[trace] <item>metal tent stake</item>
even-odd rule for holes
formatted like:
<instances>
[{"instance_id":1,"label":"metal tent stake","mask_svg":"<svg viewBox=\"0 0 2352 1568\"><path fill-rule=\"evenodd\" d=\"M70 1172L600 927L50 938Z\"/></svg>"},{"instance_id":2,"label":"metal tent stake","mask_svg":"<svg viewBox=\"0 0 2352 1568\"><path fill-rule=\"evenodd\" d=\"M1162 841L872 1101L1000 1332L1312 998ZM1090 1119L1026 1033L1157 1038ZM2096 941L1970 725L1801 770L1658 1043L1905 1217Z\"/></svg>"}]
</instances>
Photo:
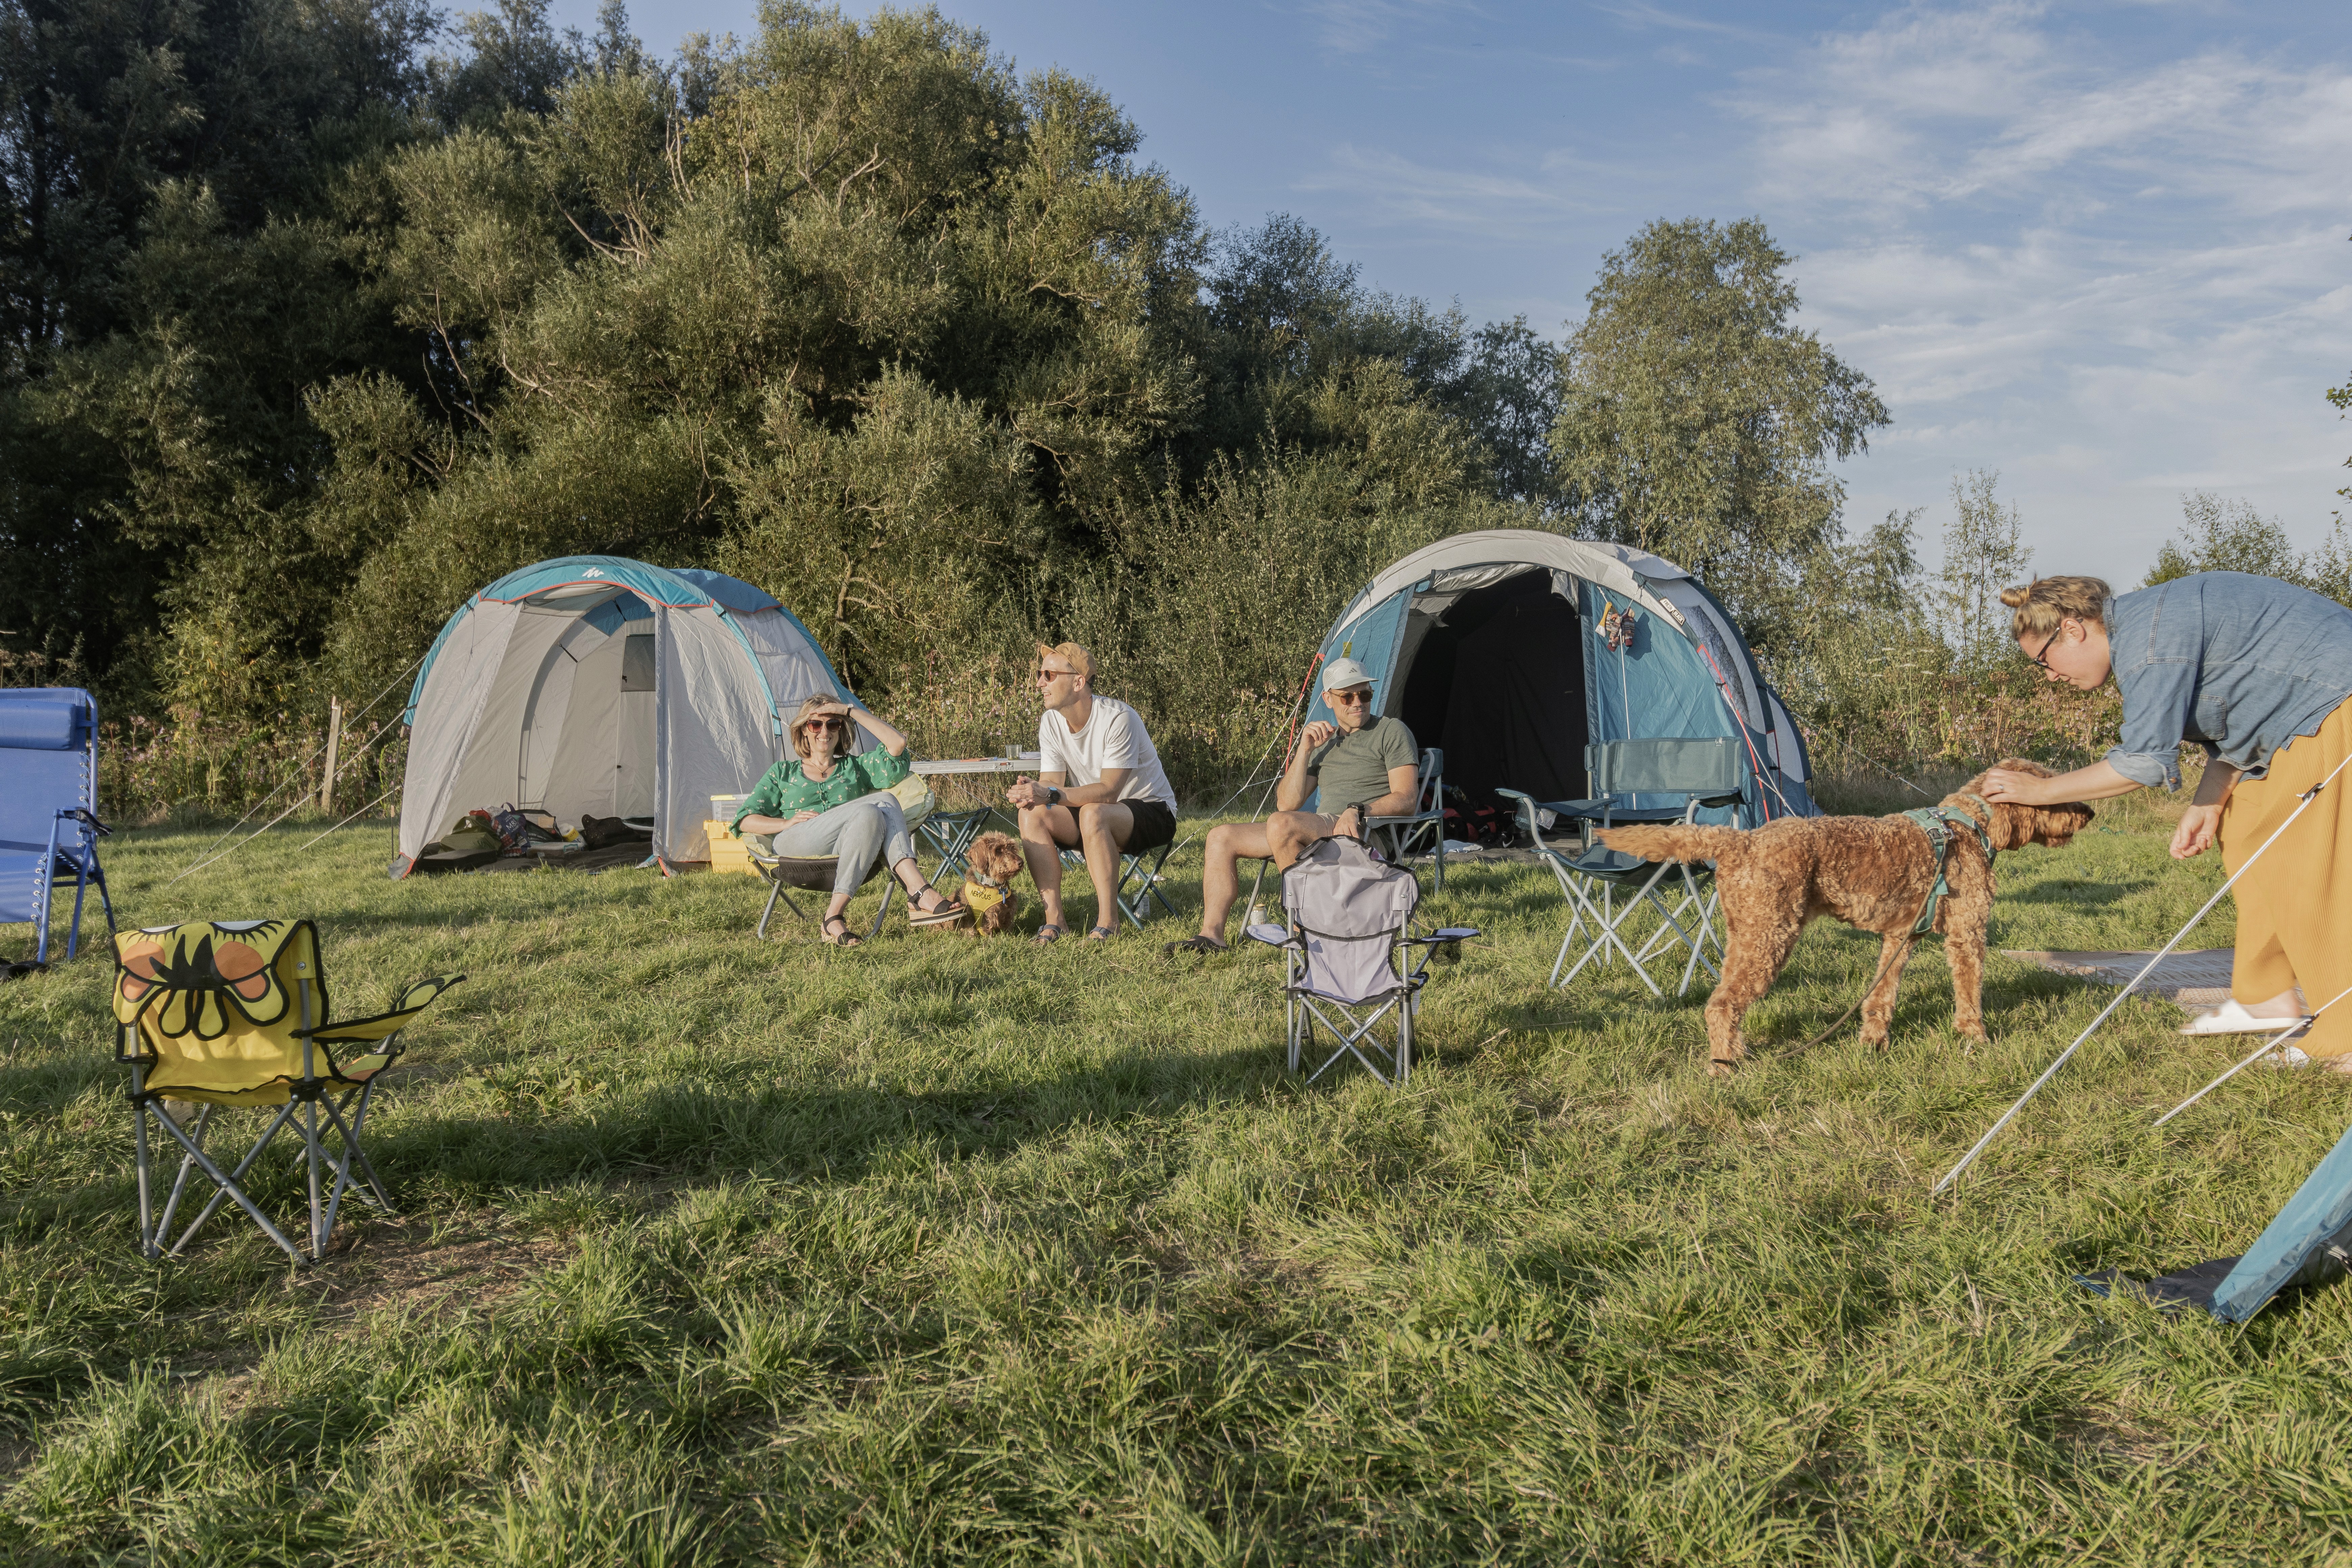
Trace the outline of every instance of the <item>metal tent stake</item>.
<instances>
[{"instance_id":1,"label":"metal tent stake","mask_svg":"<svg viewBox=\"0 0 2352 1568\"><path fill-rule=\"evenodd\" d=\"M2301 796L2297 806L2154 957L2116 996L2066 1049L2003 1114L1931 1191L1931 1197L1943 1194L2102 1025L2218 903L2218 902L2352 761L2349 753L2330 773Z\"/></svg>"}]
</instances>

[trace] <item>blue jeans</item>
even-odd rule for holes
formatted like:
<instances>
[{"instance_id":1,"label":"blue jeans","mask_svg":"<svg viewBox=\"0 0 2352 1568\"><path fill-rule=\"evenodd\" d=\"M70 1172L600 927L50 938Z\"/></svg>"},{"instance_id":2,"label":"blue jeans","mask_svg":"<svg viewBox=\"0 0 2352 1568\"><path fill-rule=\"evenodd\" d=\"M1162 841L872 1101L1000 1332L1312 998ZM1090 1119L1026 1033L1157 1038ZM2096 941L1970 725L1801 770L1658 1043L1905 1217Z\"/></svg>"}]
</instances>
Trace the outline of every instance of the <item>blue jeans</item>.
<instances>
[{"instance_id":1,"label":"blue jeans","mask_svg":"<svg viewBox=\"0 0 2352 1568\"><path fill-rule=\"evenodd\" d=\"M843 897L855 892L870 876L878 859L889 868L915 857L915 847L898 800L887 793L874 793L829 810L815 817L772 835L770 853L782 858L808 858L838 857L833 892Z\"/></svg>"}]
</instances>

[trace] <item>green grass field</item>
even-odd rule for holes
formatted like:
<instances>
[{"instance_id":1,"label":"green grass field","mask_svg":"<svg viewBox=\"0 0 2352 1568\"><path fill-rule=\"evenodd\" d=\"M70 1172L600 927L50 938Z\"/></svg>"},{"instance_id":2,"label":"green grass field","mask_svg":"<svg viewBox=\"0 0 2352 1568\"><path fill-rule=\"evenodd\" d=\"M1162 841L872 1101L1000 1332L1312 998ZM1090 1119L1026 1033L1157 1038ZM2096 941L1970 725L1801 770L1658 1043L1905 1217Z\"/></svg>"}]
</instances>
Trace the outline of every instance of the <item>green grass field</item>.
<instances>
[{"instance_id":1,"label":"green grass field","mask_svg":"<svg viewBox=\"0 0 2352 1568\"><path fill-rule=\"evenodd\" d=\"M0 989L0 1554L23 1563L2320 1563L2352 1545L2352 1287L2290 1297L2242 1331L2095 1299L2069 1281L2084 1268L2165 1268L2242 1249L2345 1127L2352 1086L2331 1075L2250 1071L2158 1135L2149 1122L2232 1058L2232 1041L2183 1042L2169 1003L2132 1001L1947 1201L1928 1186L2111 994L1996 957L1988 976L1989 1049L1956 1039L1941 953L1915 958L1886 1054L1840 1039L1791 1057L1870 977L1875 941L1818 925L1756 1018L1757 1058L1733 1083L1706 1079L1700 996L1656 1004L1622 970L1546 990L1562 907L1539 867L1459 869L1424 912L1487 930L1426 992L1421 1069L1402 1094L1347 1070L1305 1089L1284 1075L1272 953L1172 965L1158 947L1189 928L1049 950L891 927L860 952L750 939L761 889L733 877L541 873L385 881L392 835L378 826L294 853L315 828L289 828L167 889L211 835L163 829L117 837L105 851L129 922L302 913L320 922L340 1008L373 1007L406 978L464 970L383 1090L370 1143L405 1217L351 1216L328 1263L296 1273L241 1215L219 1218L185 1263L157 1268L136 1256L129 1121L111 1053L102 956ZM1997 947L2155 947L2219 884L2217 862L2170 863L2157 803L2110 812L2072 848L2003 858ZM300 1191L290 1158L258 1184L289 1215ZM1180 858L1179 906L1196 910L1196 850ZM2189 945L2227 943L2226 906Z\"/></svg>"}]
</instances>

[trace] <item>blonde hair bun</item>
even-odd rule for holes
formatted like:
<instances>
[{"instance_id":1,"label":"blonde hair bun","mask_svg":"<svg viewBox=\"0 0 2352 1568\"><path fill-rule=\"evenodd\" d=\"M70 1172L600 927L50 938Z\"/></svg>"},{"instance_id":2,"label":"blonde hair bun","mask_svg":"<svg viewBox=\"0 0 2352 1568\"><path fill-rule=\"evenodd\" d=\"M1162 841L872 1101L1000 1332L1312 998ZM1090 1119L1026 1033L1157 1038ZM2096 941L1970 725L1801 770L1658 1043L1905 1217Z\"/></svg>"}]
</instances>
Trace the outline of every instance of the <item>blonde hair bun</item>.
<instances>
[{"instance_id":1,"label":"blonde hair bun","mask_svg":"<svg viewBox=\"0 0 2352 1568\"><path fill-rule=\"evenodd\" d=\"M2012 635L2021 639L2029 636L2049 637L2064 620L2073 619L2085 626L2104 626L2104 606L2113 594L2105 580L2092 576L2068 575L2035 579L2032 584L2002 589L2000 601L2012 611Z\"/></svg>"}]
</instances>

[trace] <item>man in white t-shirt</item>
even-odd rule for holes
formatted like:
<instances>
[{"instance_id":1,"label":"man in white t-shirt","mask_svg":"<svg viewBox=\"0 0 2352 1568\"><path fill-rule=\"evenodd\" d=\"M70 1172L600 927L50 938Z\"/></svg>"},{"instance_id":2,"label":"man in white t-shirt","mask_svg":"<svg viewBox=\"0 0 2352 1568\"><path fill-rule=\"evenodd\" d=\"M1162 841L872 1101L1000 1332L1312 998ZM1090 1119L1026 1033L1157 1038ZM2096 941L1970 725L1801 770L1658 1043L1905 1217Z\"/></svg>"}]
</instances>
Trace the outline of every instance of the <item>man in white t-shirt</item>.
<instances>
[{"instance_id":1,"label":"man in white t-shirt","mask_svg":"<svg viewBox=\"0 0 2352 1568\"><path fill-rule=\"evenodd\" d=\"M1081 847L1097 899L1092 941L1118 935L1120 857L1168 844L1175 833L1175 797L1140 716L1127 703L1092 692L1095 666L1086 648L1067 642L1053 647L1040 645L1037 680L1045 710L1040 720L1040 778L1017 781L1007 792L1008 802L1019 808L1019 825L1027 867L1043 903L1045 921L1035 940L1048 943L1065 935L1059 851Z\"/></svg>"}]
</instances>

